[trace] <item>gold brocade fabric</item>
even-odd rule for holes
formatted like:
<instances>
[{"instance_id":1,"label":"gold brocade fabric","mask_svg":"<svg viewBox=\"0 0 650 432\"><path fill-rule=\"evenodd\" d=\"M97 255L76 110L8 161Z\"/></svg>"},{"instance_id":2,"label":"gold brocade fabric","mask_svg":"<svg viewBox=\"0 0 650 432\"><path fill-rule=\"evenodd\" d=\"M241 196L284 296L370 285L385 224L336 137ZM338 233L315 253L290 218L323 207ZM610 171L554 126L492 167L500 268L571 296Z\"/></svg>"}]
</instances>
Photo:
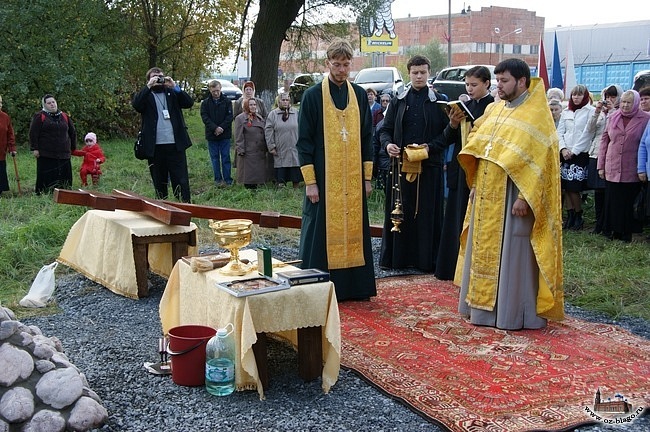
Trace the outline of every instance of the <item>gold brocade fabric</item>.
<instances>
[{"instance_id":1,"label":"gold brocade fabric","mask_svg":"<svg viewBox=\"0 0 650 432\"><path fill-rule=\"evenodd\" d=\"M369 181L373 180L372 179L373 166L373 162L371 161L364 161L363 164L364 180Z\"/></svg>"},{"instance_id":2,"label":"gold brocade fabric","mask_svg":"<svg viewBox=\"0 0 650 432\"><path fill-rule=\"evenodd\" d=\"M341 337L340 332L340 319L335 289L332 282L326 282L293 286L289 289L244 297L236 297L218 288L217 283L258 276L254 270L243 276L224 276L218 269L204 272L193 272L185 261L179 259L173 269L160 302L159 312L163 334L167 335L170 329L181 325L198 324L220 329L230 323L234 326L236 350L239 354L235 363L235 382L237 390L257 390L261 400L265 398L253 349L258 333L272 333L292 343L295 348L298 344L296 329L321 326L322 330L322 389L326 394L337 381L340 368ZM240 250L240 258L254 260L258 256L253 249ZM291 266L284 266L273 270L296 270Z\"/></svg>"},{"instance_id":3,"label":"gold brocade fabric","mask_svg":"<svg viewBox=\"0 0 650 432\"><path fill-rule=\"evenodd\" d=\"M311 185L316 183L316 180L314 166L313 164L308 164L310 165L300 166L303 177L303 179L306 185Z\"/></svg>"},{"instance_id":4,"label":"gold brocade fabric","mask_svg":"<svg viewBox=\"0 0 650 432\"><path fill-rule=\"evenodd\" d=\"M536 307L538 315L545 318L558 320L564 317L560 179L558 158L559 146L554 124L548 110L543 83L537 78L532 78L528 98L517 107L509 108L502 102L490 105L473 130L466 145L459 154L459 163L466 172L468 185L475 188L473 251L467 302L471 307L488 310L493 310L496 301L504 224L504 206L493 203L505 203L507 179L511 179L532 210L535 218L530 240L539 270L539 288ZM462 269L462 258L465 252L469 219L466 215L462 234L458 265Z\"/></svg>"},{"instance_id":5,"label":"gold brocade fabric","mask_svg":"<svg viewBox=\"0 0 650 432\"><path fill-rule=\"evenodd\" d=\"M327 84L322 85L325 162L325 201L327 212L326 223L327 253L329 269L335 269L356 267L365 265L363 249L363 198L362 194L364 190L361 154L360 123L360 111L354 90L351 84L346 81L348 88L348 104L344 110L336 109Z\"/></svg>"},{"instance_id":6,"label":"gold brocade fabric","mask_svg":"<svg viewBox=\"0 0 650 432\"><path fill-rule=\"evenodd\" d=\"M428 158L428 152L424 147L426 146L421 146L414 144L409 144L404 150L404 156L402 162L402 172L407 174L405 177L408 182L414 182L422 171L421 161Z\"/></svg>"}]
</instances>

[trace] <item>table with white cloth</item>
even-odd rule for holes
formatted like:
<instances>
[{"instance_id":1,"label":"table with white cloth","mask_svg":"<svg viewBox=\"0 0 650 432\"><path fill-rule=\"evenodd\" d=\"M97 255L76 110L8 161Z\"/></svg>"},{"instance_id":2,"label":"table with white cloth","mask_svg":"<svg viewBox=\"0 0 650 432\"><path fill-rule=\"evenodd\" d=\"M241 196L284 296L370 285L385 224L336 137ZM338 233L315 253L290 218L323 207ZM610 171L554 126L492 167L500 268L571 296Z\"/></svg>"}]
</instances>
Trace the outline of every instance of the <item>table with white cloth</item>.
<instances>
[{"instance_id":1,"label":"table with white cloth","mask_svg":"<svg viewBox=\"0 0 650 432\"><path fill-rule=\"evenodd\" d=\"M217 287L217 283L256 277L257 271L251 271L247 275L235 277L221 274L218 269L204 272L193 272L190 265L182 259L173 268L160 303L160 315L163 333L167 335L170 329L182 325L204 325L220 329L230 323L234 325L236 349L239 355L235 363L235 380L237 390L257 390L261 399L264 399L266 359L265 345L256 349L260 336L264 338L266 333L272 333L291 342L298 349L299 375L306 380L322 377L322 387L326 394L337 381L340 367L340 351L341 347L339 311L333 282L327 282L298 285L288 289L241 297L237 297ZM256 252L252 250L242 250L239 258L256 260ZM291 266L282 266L282 270L296 270ZM318 346L314 349L315 340Z\"/></svg>"},{"instance_id":2,"label":"table with white cloth","mask_svg":"<svg viewBox=\"0 0 650 432\"><path fill-rule=\"evenodd\" d=\"M188 226L168 225L142 213L119 210L112 211L96 210L89 210L72 226L57 260L104 286L113 292L131 298L138 298L148 295L148 270L165 277L169 276L175 262L183 256L197 253L196 226L193 222Z\"/></svg>"}]
</instances>

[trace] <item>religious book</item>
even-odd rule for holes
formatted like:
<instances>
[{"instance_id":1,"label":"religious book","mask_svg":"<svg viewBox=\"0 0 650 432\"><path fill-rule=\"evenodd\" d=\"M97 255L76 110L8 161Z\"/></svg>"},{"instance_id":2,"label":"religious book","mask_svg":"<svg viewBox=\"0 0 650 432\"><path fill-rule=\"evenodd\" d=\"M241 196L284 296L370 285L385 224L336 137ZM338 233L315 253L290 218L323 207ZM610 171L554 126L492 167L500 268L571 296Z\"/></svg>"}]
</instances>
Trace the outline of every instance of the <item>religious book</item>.
<instances>
[{"instance_id":1,"label":"religious book","mask_svg":"<svg viewBox=\"0 0 650 432\"><path fill-rule=\"evenodd\" d=\"M230 282L220 282L216 283L218 288L236 297L242 297L289 289L290 285L288 281L261 275L257 277L228 281Z\"/></svg>"},{"instance_id":2,"label":"religious book","mask_svg":"<svg viewBox=\"0 0 650 432\"><path fill-rule=\"evenodd\" d=\"M325 282L329 281L330 277L329 273L315 268L308 269L300 269L281 272L276 273L276 277L280 279L285 280L292 286L306 284Z\"/></svg>"},{"instance_id":3,"label":"religious book","mask_svg":"<svg viewBox=\"0 0 650 432\"><path fill-rule=\"evenodd\" d=\"M440 100L435 102L447 113L449 113L453 106L457 106L460 110L464 112L466 119L467 119L473 122L475 119L469 109L462 100L446 101L442 101Z\"/></svg>"}]
</instances>

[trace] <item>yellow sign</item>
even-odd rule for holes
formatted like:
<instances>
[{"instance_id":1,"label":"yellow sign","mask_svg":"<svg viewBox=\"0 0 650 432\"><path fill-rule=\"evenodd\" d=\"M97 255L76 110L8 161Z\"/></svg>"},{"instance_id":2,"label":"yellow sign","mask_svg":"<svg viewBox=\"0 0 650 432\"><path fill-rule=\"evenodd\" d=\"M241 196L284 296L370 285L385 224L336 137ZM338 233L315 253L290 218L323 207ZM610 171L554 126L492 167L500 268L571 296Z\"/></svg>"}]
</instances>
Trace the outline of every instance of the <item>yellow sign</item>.
<instances>
[{"instance_id":1,"label":"yellow sign","mask_svg":"<svg viewBox=\"0 0 650 432\"><path fill-rule=\"evenodd\" d=\"M399 45L398 40L398 36L391 38L388 34L384 33L380 36L361 37L361 52L366 53L380 52L383 53L398 53Z\"/></svg>"}]
</instances>

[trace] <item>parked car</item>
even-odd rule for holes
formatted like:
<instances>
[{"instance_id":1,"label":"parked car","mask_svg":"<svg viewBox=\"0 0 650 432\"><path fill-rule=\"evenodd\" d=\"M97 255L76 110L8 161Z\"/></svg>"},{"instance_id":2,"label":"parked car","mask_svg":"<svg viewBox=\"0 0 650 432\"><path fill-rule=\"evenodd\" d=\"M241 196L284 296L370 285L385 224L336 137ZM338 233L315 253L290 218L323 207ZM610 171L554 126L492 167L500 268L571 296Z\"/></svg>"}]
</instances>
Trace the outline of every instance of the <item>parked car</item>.
<instances>
[{"instance_id":1,"label":"parked car","mask_svg":"<svg viewBox=\"0 0 650 432\"><path fill-rule=\"evenodd\" d=\"M232 101L239 99L243 94L241 90L236 86L229 81L224 79L217 79L221 84L222 94ZM202 99L204 99L209 95L208 84L212 79L204 81L201 90Z\"/></svg>"},{"instance_id":2,"label":"parked car","mask_svg":"<svg viewBox=\"0 0 650 432\"><path fill-rule=\"evenodd\" d=\"M432 88L440 93L445 94L450 101L457 100L460 94L466 94L465 81L464 83L466 71L477 65L465 65L463 66L456 66L443 69L437 74L432 83ZM490 65L484 65L490 70L492 77L490 90L496 89L496 79L494 73L494 66Z\"/></svg>"},{"instance_id":3,"label":"parked car","mask_svg":"<svg viewBox=\"0 0 650 432\"><path fill-rule=\"evenodd\" d=\"M324 78L324 74L318 73L313 73L309 74L303 74L297 75L294 79L292 83L289 87L290 102L293 104L301 103L300 102L305 91L309 88L321 82Z\"/></svg>"},{"instance_id":4,"label":"parked car","mask_svg":"<svg viewBox=\"0 0 650 432\"><path fill-rule=\"evenodd\" d=\"M362 69L356 74L353 82L359 85L365 89L372 88L376 91L378 95L384 94L388 94L393 97L404 91L404 83L401 75L398 69L394 67L377 67Z\"/></svg>"},{"instance_id":5,"label":"parked car","mask_svg":"<svg viewBox=\"0 0 650 432\"><path fill-rule=\"evenodd\" d=\"M635 74L633 82L633 89L637 91L638 91L642 88L648 86L650 86L650 70L642 70Z\"/></svg>"}]
</instances>

